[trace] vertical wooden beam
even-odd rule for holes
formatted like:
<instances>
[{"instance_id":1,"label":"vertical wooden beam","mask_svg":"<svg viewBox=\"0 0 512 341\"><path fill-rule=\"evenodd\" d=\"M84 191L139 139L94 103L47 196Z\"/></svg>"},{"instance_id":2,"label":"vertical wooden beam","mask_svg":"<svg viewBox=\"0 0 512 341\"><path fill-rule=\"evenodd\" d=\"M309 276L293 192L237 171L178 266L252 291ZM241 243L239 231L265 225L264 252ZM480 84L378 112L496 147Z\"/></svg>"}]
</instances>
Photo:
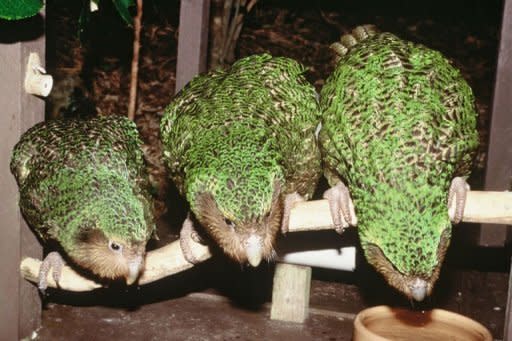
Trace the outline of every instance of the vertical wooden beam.
<instances>
[{"instance_id":1,"label":"vertical wooden beam","mask_svg":"<svg viewBox=\"0 0 512 341\"><path fill-rule=\"evenodd\" d=\"M206 71L207 67L208 28L209 20L210 0L181 0L179 30L176 77L175 94L196 75Z\"/></svg>"},{"instance_id":2,"label":"vertical wooden beam","mask_svg":"<svg viewBox=\"0 0 512 341\"><path fill-rule=\"evenodd\" d=\"M498 190L506 190L510 189L512 177L512 116L510 111L512 106L512 0L504 0L504 6L496 75L491 122L490 136L487 163L485 182L485 190L493 191ZM507 230L503 226L488 224L483 224L480 229L479 244L485 246L489 246L500 247L504 245L507 237Z\"/></svg>"},{"instance_id":3,"label":"vertical wooden beam","mask_svg":"<svg viewBox=\"0 0 512 341\"><path fill-rule=\"evenodd\" d=\"M512 260L511 258L511 263L509 275L508 289L508 293L506 309L505 318L505 327L503 336L503 340L506 341L512 341Z\"/></svg>"},{"instance_id":4,"label":"vertical wooden beam","mask_svg":"<svg viewBox=\"0 0 512 341\"><path fill-rule=\"evenodd\" d=\"M311 276L312 267L283 263L277 263L276 265L273 283L272 303L270 317L272 319L292 322L303 323L308 315L310 294Z\"/></svg>"},{"instance_id":5,"label":"vertical wooden beam","mask_svg":"<svg viewBox=\"0 0 512 341\"><path fill-rule=\"evenodd\" d=\"M22 133L35 123L44 119L44 101L31 95L26 94L23 88L23 83L29 52L38 52L43 64L45 54L44 17L40 15L38 17L13 23L0 22L0 83L0 101L2 105L0 117L0 135L2 139L0 146L0 220L2 237L0 241L0 340L17 340L29 336L41 324L41 302L36 288L21 278L19 271L20 259L25 256L41 258L43 249L22 218L18 206L18 187L9 169L10 156L13 147Z\"/></svg>"}]
</instances>

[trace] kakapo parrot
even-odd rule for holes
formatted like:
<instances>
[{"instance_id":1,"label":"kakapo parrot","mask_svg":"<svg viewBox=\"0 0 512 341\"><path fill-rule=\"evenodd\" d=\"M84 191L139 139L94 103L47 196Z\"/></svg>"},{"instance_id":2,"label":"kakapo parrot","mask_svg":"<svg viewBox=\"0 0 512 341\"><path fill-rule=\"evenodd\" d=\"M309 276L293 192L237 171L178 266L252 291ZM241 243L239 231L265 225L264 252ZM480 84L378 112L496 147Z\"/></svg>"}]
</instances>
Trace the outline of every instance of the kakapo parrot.
<instances>
[{"instance_id":1,"label":"kakapo parrot","mask_svg":"<svg viewBox=\"0 0 512 341\"><path fill-rule=\"evenodd\" d=\"M381 273L388 283L409 298L420 301L430 294L439 275L441 265L450 242L451 224L461 222L468 187L465 179L469 174L479 140L476 125L477 115L472 90L455 67L440 53L421 45L405 41L389 33L381 33L372 25L358 27L332 46L339 56L335 69L326 82L321 92L322 126L319 138L324 164L324 173L331 187L323 195L329 202L333 221L339 231L350 225L357 225L361 245L368 262Z\"/></svg>"},{"instance_id":2,"label":"kakapo parrot","mask_svg":"<svg viewBox=\"0 0 512 341\"><path fill-rule=\"evenodd\" d=\"M103 280L125 280L128 285L135 282L143 269L146 243L155 229L148 181L138 132L134 123L123 117L111 115L89 119L56 119L37 124L26 132L14 148L10 166L19 186L19 204L23 215L43 242L57 246L57 250L49 253L43 262L39 276L39 286L43 291L47 286L46 277L49 270L53 267L53 277L58 281L63 263L61 255L73 264Z\"/></svg>"},{"instance_id":3,"label":"kakapo parrot","mask_svg":"<svg viewBox=\"0 0 512 341\"><path fill-rule=\"evenodd\" d=\"M190 205L191 211L206 233L230 258L242 264L259 265L262 259L270 260L275 256L274 245L278 230L287 231L290 209L295 202L310 199L321 174L321 158L315 134L319 123L318 97L314 88L304 79L305 67L292 59L261 54L243 58L225 70L216 70L204 75L197 76L177 95L166 109L161 125L161 134L166 162L173 180ZM184 255L193 264L196 260L190 249L190 240L194 230L192 216L185 220L180 236Z\"/></svg>"}]
</instances>

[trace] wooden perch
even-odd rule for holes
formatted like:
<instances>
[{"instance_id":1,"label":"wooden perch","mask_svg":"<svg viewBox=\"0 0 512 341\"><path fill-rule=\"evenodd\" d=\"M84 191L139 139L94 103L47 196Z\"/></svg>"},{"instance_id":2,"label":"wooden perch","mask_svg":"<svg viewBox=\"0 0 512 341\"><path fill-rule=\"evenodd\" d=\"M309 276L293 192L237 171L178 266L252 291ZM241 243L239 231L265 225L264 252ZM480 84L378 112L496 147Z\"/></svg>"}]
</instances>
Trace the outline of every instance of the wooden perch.
<instances>
[{"instance_id":1,"label":"wooden perch","mask_svg":"<svg viewBox=\"0 0 512 341\"><path fill-rule=\"evenodd\" d=\"M463 218L462 222L501 224L508 225L512 225L512 192L473 191L469 191L467 196Z\"/></svg>"},{"instance_id":2,"label":"wooden perch","mask_svg":"<svg viewBox=\"0 0 512 341\"><path fill-rule=\"evenodd\" d=\"M144 273L139 280L139 284L146 284L191 268L194 265L186 261L181 251L179 241L175 241L165 246L147 253ZM101 285L82 276L75 271L70 267L66 265L63 268L59 282L59 286L57 286L51 275L51 270L48 274L48 286L54 288L58 288L66 290L79 292L88 291L101 287ZM41 261L36 259L27 257L22 260L20 267L21 275L26 279L32 282L38 283L38 275ZM206 260L212 256L208 247L194 242L191 247L194 254L201 262Z\"/></svg>"},{"instance_id":3,"label":"wooden perch","mask_svg":"<svg viewBox=\"0 0 512 341\"><path fill-rule=\"evenodd\" d=\"M471 191L467 194L463 218L462 222L503 224L508 225L512 225L512 192L475 191ZM290 231L300 231L323 230L332 229L332 221L328 205L326 200L319 200L317 201L299 202L292 208L290 216Z\"/></svg>"},{"instance_id":4,"label":"wooden perch","mask_svg":"<svg viewBox=\"0 0 512 341\"><path fill-rule=\"evenodd\" d=\"M466 222L508 224L512 224L512 192L492 192L470 191L467 196L463 220ZM148 252L146 259L145 271L139 280L140 285L146 284L191 268L194 266L186 261L181 251L178 240L158 249ZM332 222L327 200L318 200L319 201L299 202L291 209L289 232L323 230L332 229ZM83 277L69 267L65 265L58 285L62 289L72 291L89 291L100 287L101 285ZM20 266L22 276L29 281L36 282L41 261L31 258L24 258ZM201 261L211 258L211 254L207 246L192 243L193 254ZM48 286L57 287L51 276L51 271L48 276Z\"/></svg>"}]
</instances>

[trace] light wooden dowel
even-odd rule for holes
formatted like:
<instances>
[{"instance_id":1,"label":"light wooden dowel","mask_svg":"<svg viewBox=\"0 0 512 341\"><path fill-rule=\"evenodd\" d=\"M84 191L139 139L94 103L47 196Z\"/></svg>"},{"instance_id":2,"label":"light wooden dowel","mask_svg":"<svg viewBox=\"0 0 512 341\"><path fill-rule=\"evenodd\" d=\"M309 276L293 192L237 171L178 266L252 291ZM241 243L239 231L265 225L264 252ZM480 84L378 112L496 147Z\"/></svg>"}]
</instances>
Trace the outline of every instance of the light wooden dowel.
<instances>
[{"instance_id":1,"label":"light wooden dowel","mask_svg":"<svg viewBox=\"0 0 512 341\"><path fill-rule=\"evenodd\" d=\"M139 284L146 284L191 268L194 266L185 259L178 240L160 248L147 253L145 269L143 274L139 280ZM208 247L197 243L192 243L191 248L194 255L200 262L204 261L211 257L211 254Z\"/></svg>"},{"instance_id":2,"label":"light wooden dowel","mask_svg":"<svg viewBox=\"0 0 512 341\"><path fill-rule=\"evenodd\" d=\"M475 191L470 191L467 196L463 219L464 222L501 224L508 225L512 225L512 192Z\"/></svg>"},{"instance_id":3,"label":"light wooden dowel","mask_svg":"<svg viewBox=\"0 0 512 341\"><path fill-rule=\"evenodd\" d=\"M178 240L165 246L147 253L144 273L139 280L139 284L146 284L191 268L193 265L185 260ZM59 288L64 290L80 292L92 290L101 287L101 285L82 276L68 266L64 266L59 282ZM41 261L36 259L27 257L22 260L20 267L21 273L24 278L32 282L37 282ZM195 256L200 261L204 261L211 257L208 247L194 242L191 246ZM49 287L56 288L57 286L53 279L50 271L47 277Z\"/></svg>"},{"instance_id":4,"label":"light wooden dowel","mask_svg":"<svg viewBox=\"0 0 512 341\"><path fill-rule=\"evenodd\" d=\"M467 193L465 208L462 222L483 223L488 223L512 225L512 192L482 191L471 191ZM324 230L332 229L332 221L327 200L320 200L316 201L300 202L292 208L290 216L290 231L301 231Z\"/></svg>"},{"instance_id":5,"label":"light wooden dowel","mask_svg":"<svg viewBox=\"0 0 512 341\"><path fill-rule=\"evenodd\" d=\"M77 292L88 291L101 287L100 284L81 276L70 267L65 264L62 269L58 287L64 290L75 291ZM26 279L32 282L38 283L38 275L41 261L36 259L27 257L22 260L20 267L21 275ZM47 278L48 286L56 289L57 285L52 276L50 271Z\"/></svg>"},{"instance_id":6,"label":"light wooden dowel","mask_svg":"<svg viewBox=\"0 0 512 341\"><path fill-rule=\"evenodd\" d=\"M466 222L508 224L512 224L512 192L493 192L471 191L467 196L463 220ZM175 241L159 249L148 252L146 259L145 271L139 280L139 284L146 284L191 268L193 265L187 262L182 254L179 242ZM327 201L322 199L317 201L299 202L291 209L289 232L324 230L332 229L332 222ZM83 277L67 266L63 270L59 284L60 288L71 291L88 291L99 287L101 285ZM41 261L31 258L25 258L21 263L20 267L22 276L29 281L36 282ZM212 257L208 247L194 243L192 247L195 257L202 261ZM57 287L50 274L48 274L48 283L50 287Z\"/></svg>"},{"instance_id":7,"label":"light wooden dowel","mask_svg":"<svg viewBox=\"0 0 512 341\"><path fill-rule=\"evenodd\" d=\"M278 320L301 323L307 318L309 305L311 278L312 267L292 264L288 264L278 263L276 267L273 282L272 304L271 309L270 318L274 320Z\"/></svg>"}]
</instances>

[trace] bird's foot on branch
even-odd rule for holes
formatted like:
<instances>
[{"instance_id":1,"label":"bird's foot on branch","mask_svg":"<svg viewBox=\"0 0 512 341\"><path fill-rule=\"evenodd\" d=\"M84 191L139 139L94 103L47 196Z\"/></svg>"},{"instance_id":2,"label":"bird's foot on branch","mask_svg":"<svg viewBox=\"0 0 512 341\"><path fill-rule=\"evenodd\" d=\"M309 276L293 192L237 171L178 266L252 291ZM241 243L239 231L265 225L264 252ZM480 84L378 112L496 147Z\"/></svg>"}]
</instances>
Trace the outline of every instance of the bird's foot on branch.
<instances>
[{"instance_id":1,"label":"bird's foot on branch","mask_svg":"<svg viewBox=\"0 0 512 341\"><path fill-rule=\"evenodd\" d=\"M41 264L39 271L38 278L38 287L41 292L44 293L48 286L47 277L51 268L52 272L52 276L57 285L59 281L62 270L64 263L62 256L57 252L50 252L44 259Z\"/></svg>"},{"instance_id":2,"label":"bird's foot on branch","mask_svg":"<svg viewBox=\"0 0 512 341\"><path fill-rule=\"evenodd\" d=\"M449 217L453 224L457 224L462 221L466 199L467 192L471 189L464 179L460 177L455 177L452 181L449 191L448 198L448 211Z\"/></svg>"},{"instance_id":3,"label":"bird's foot on branch","mask_svg":"<svg viewBox=\"0 0 512 341\"><path fill-rule=\"evenodd\" d=\"M305 200L303 197L296 192L289 194L286 195L284 202L283 215L281 227L281 231L284 235L288 232L289 228L289 223L291 210L296 203L300 202L304 202Z\"/></svg>"},{"instance_id":4,"label":"bird's foot on branch","mask_svg":"<svg viewBox=\"0 0 512 341\"><path fill-rule=\"evenodd\" d=\"M323 198L328 200L331 214L335 229L339 234L343 233L345 229L351 225L353 226L357 225L357 219L354 207L348 188L340 181L337 185L324 192Z\"/></svg>"},{"instance_id":5,"label":"bird's foot on branch","mask_svg":"<svg viewBox=\"0 0 512 341\"><path fill-rule=\"evenodd\" d=\"M183 224L180 233L180 246L183 253L185 259L190 263L195 265L200 262L198 258L194 255L192 248L192 243L196 243L205 244L204 242L195 229L194 224L189 214Z\"/></svg>"}]
</instances>

